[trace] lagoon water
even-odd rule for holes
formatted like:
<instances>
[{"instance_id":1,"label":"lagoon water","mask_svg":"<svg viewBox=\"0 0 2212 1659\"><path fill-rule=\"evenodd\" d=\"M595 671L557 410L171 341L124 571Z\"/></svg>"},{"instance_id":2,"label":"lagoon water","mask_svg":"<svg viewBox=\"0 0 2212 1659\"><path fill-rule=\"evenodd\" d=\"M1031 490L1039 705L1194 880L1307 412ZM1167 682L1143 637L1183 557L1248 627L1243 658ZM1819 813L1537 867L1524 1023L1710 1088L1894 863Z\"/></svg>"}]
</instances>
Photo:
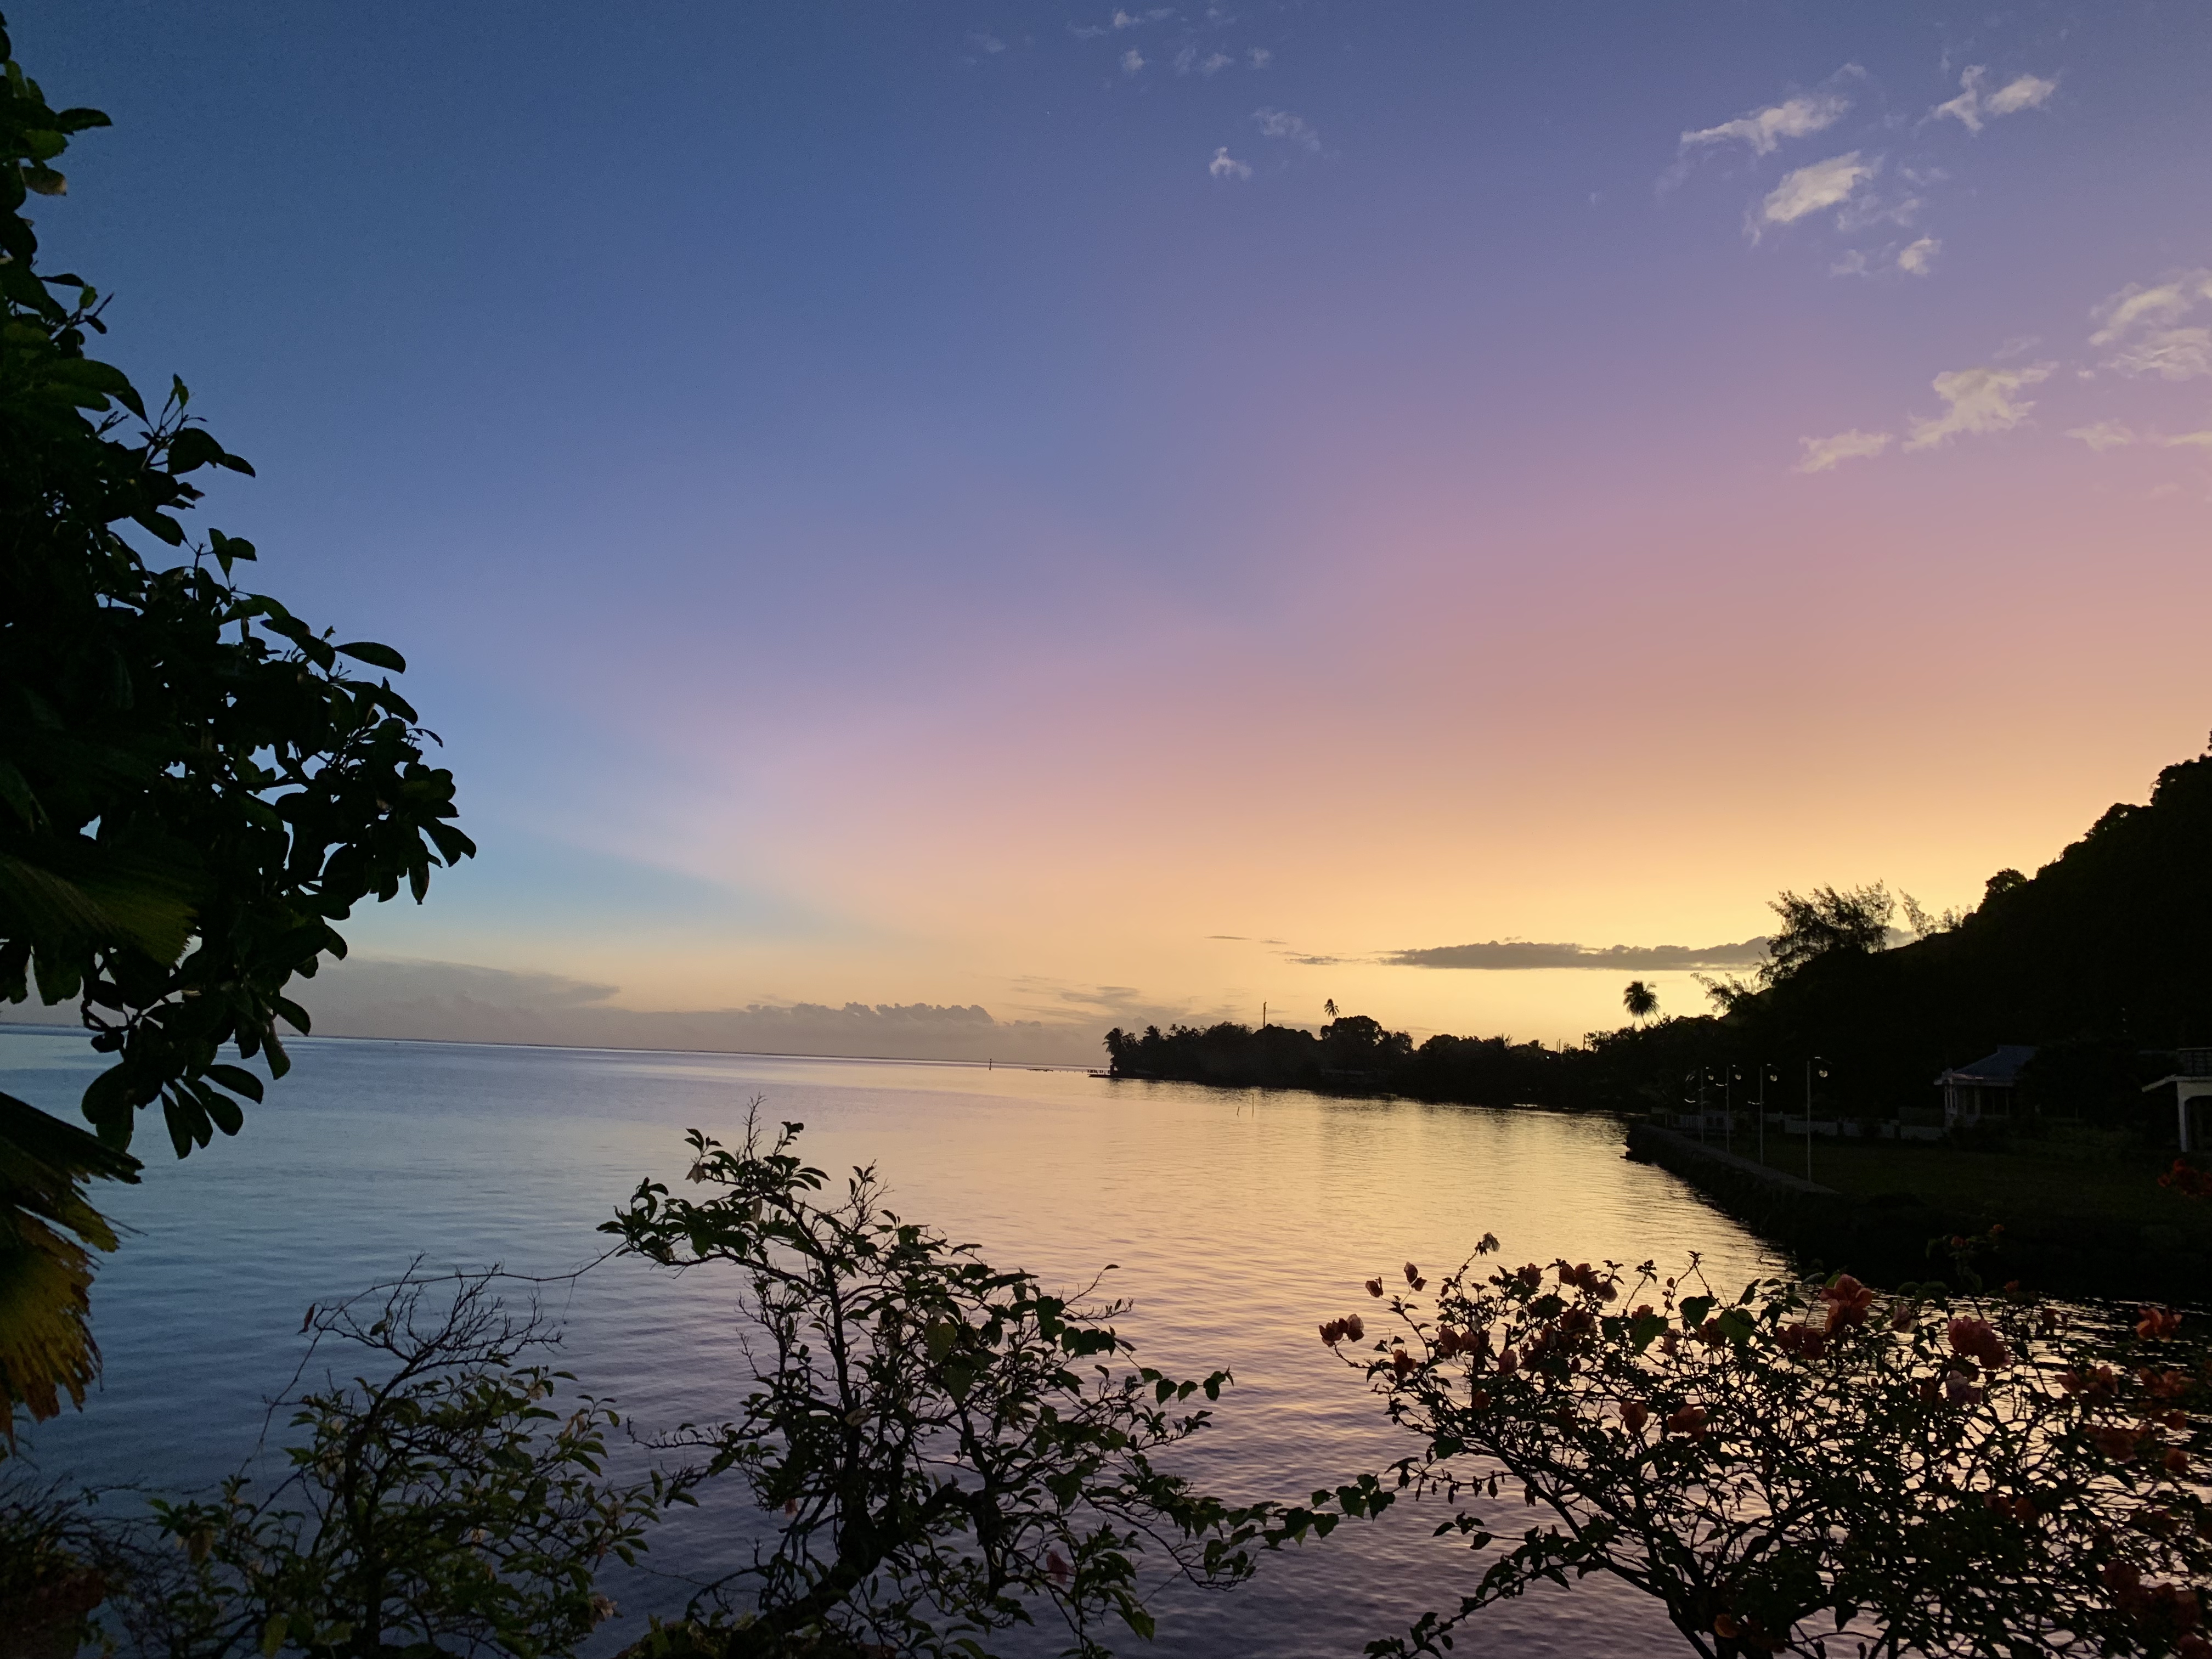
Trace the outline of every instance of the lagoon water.
<instances>
[{"instance_id":1,"label":"lagoon water","mask_svg":"<svg viewBox=\"0 0 2212 1659\"><path fill-rule=\"evenodd\" d=\"M680 1173L686 1127L734 1138L756 1097L767 1116L806 1123L801 1151L820 1168L878 1164L902 1213L984 1246L987 1259L1072 1288L1109 1262L1142 1360L1184 1375L1228 1366L1237 1381L1179 1465L1229 1499L1291 1498L1409 1453L1359 1379L1319 1345L1316 1325L1342 1312L1375 1313L1359 1281L1413 1260L1434 1274L1494 1231L1509 1260L1676 1261L1695 1249L1723 1285L1780 1266L1773 1254L1664 1172L1623 1160L1617 1126L1592 1118L1093 1079L1080 1073L865 1061L311 1040L240 1135L175 1162L155 1117L142 1122L144 1184L102 1194L108 1212L134 1231L94 1287L95 1327L107 1362L102 1391L33 1439L45 1474L172 1490L205 1485L243 1465L302 1354L305 1310L396 1274L410 1261L562 1274L602 1252L595 1227L641 1178ZM1347 1525L1323 1544L1267 1559L1257 1581L1229 1595L1166 1590L1155 1644L1127 1636L1118 1649L1171 1656L1351 1656L1431 1606L1453 1605L1474 1560L1430 1530L1444 1512L1402 1506L1376 1525ZM562 1364L647 1428L723 1416L744 1384L725 1283L615 1260L548 1293L567 1330ZM1652 1603L1599 1579L1488 1609L1458 1642L1468 1655L1646 1656L1687 1651ZM95 1065L81 1036L0 1028L0 1089L69 1117ZM661 1529L651 1556L660 1573L705 1575L736 1564L752 1521L740 1503L722 1501ZM623 1613L594 1641L606 1649L684 1597L677 1582L640 1574L611 1585ZM1534 1513L1507 1498L1490 1506L1493 1523L1517 1529ZM1054 1652L1048 1628L1006 1651Z\"/></svg>"}]
</instances>

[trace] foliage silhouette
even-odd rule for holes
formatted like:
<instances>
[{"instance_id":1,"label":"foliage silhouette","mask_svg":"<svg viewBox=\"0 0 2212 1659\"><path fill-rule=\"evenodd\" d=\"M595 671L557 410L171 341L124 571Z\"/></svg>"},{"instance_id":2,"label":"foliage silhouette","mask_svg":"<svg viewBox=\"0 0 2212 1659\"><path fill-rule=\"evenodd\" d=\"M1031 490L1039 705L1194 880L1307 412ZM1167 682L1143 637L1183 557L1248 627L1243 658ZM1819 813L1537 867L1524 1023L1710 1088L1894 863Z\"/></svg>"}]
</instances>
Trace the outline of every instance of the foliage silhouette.
<instances>
[{"instance_id":1,"label":"foliage silhouette","mask_svg":"<svg viewBox=\"0 0 2212 1659\"><path fill-rule=\"evenodd\" d=\"M690 1180L712 1192L696 1202L648 1181L605 1231L665 1267L732 1268L754 1386L733 1421L679 1431L662 1444L707 1455L701 1480L737 1471L763 1511L784 1516L775 1540L640 1644L640 1655L980 1654L989 1634L1048 1616L1065 1626L1070 1655L1103 1656L1109 1620L1149 1638L1154 1628L1137 1583L1140 1560L1157 1551L1189 1583L1224 1588L1245 1578L1275 1516L1265 1508L1232 1510L1154 1466L1153 1456L1204 1429L1211 1413L1188 1407L1194 1394L1217 1400L1229 1374L1183 1382L1123 1362L1131 1346L1110 1325L1125 1304L1048 1294L1030 1274L994 1270L969 1247L888 1212L873 1171L854 1170L839 1195L793 1152L799 1124L766 1135L755 1118L735 1148L693 1131Z\"/></svg>"},{"instance_id":2,"label":"foliage silhouette","mask_svg":"<svg viewBox=\"0 0 2212 1659\"><path fill-rule=\"evenodd\" d=\"M263 1080L222 1055L229 1045L281 1077L288 1064L277 1027L308 1028L286 987L346 947L337 927L362 899L424 895L433 866L473 854L473 843L453 823L453 776L424 759L428 734L388 677L405 667L396 650L371 641L340 643L232 580L254 547L214 528L193 543L178 515L199 501L206 468L251 474L191 414L182 382L151 407L118 369L85 356L88 336L105 331L104 301L76 275L40 270L29 195L60 196L66 180L53 167L74 135L109 124L99 111L52 108L17 64L0 23L0 998L76 1004L94 1048L116 1059L85 1091L82 1109L112 1154L130 1146L138 1111L158 1103L177 1156L238 1129ZM6 1408L50 1413L58 1388L77 1396L98 1360L83 1323L83 1261L52 1269L70 1251L113 1246L82 1193L86 1177L126 1177L137 1165L101 1153L86 1136L16 1102L0 1122L0 1166L10 1207L0 1231L0 1361ZM166 564L143 553L133 533L172 551ZM355 678L347 659L380 674Z\"/></svg>"},{"instance_id":3,"label":"foliage silhouette","mask_svg":"<svg viewBox=\"0 0 2212 1659\"><path fill-rule=\"evenodd\" d=\"M1442 1653L1463 1620L1536 1584L1603 1575L1660 1600L1689 1648L1710 1659L1772 1653L1960 1656L2209 1654L2196 1589L2212 1569L2204 1482L2193 1472L2207 1445L2203 1354L2175 1347L2178 1316L2146 1308L2131 1340L2075 1332L2061 1312L2019 1294L1953 1296L1942 1285L1912 1285L1886 1299L1851 1278L1756 1280L1732 1300L1706 1285L1694 1255L1680 1273L1565 1262L1483 1273L1477 1259L1443 1280L1432 1304L1402 1291L1389 1297L1398 1328L1348 1352L1346 1320L1323 1326L1322 1339L1362 1373L1422 1448L1393 1468L1313 1501L1370 1516L1401 1493L1443 1498L1455 1512L1436 1529L1492 1554L1457 1605L1368 1646L1370 1656ZM1494 1510L1502 1492L1549 1516L1513 1535ZM1961 1239L1961 1279L1978 1285ZM1408 1263L1410 1292L1427 1283Z\"/></svg>"}]
</instances>

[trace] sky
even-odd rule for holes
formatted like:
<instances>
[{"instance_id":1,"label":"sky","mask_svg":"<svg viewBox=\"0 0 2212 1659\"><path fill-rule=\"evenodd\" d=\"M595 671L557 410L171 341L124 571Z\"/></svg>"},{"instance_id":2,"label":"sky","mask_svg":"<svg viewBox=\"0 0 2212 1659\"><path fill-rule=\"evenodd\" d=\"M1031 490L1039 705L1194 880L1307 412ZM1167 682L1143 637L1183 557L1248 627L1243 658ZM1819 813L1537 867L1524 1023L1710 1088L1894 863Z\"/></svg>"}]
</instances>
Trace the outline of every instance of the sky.
<instances>
[{"instance_id":1,"label":"sky","mask_svg":"<svg viewBox=\"0 0 2212 1659\"><path fill-rule=\"evenodd\" d=\"M112 115L69 152L70 194L40 210L46 256L112 295L107 355L149 386L180 374L218 436L258 470L211 493L204 520L262 548L253 581L312 619L399 647L483 856L351 928L358 960L316 988L359 1029L441 1036L703 1030L708 1045L1085 1060L1107 1024L1224 1018L1316 1024L1327 998L1402 1028L1563 1041L1618 1023L1626 979L1651 979L1668 1013L1705 1007L1693 974L1750 960L1778 890L1881 880L1933 908L1972 906L1996 868L2033 870L2212 728L2201 632L2212 596L2212 8L2172 0L2067 4L1256 3L1139 8L1005 0L628 6L17 0L15 53L52 98Z\"/></svg>"}]
</instances>

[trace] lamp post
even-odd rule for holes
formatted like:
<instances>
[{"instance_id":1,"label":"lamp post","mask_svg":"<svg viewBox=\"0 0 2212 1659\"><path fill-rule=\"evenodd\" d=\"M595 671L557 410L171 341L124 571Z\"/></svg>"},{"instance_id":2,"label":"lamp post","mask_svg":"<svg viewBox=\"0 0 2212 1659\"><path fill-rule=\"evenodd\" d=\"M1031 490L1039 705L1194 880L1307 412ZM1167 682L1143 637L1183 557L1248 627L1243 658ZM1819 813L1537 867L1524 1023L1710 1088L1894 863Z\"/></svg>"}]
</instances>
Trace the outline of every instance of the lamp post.
<instances>
[{"instance_id":1,"label":"lamp post","mask_svg":"<svg viewBox=\"0 0 2212 1659\"><path fill-rule=\"evenodd\" d=\"M1754 1103L1758 1117L1757 1146L1759 1161L1764 1167L1764 1147L1765 1087L1769 1081L1778 1081L1778 1073L1771 1062L1761 1062L1758 1068L1759 1091Z\"/></svg>"},{"instance_id":2,"label":"lamp post","mask_svg":"<svg viewBox=\"0 0 2212 1659\"><path fill-rule=\"evenodd\" d=\"M1813 1124L1814 1079L1816 1070L1819 1077L1824 1079L1828 1076L1826 1063L1818 1055L1808 1060L1806 1066L1806 1135L1807 1179L1809 1183L1813 1177Z\"/></svg>"},{"instance_id":3,"label":"lamp post","mask_svg":"<svg viewBox=\"0 0 2212 1659\"><path fill-rule=\"evenodd\" d=\"M1733 1084L1741 1079L1739 1069L1734 1062L1727 1064L1723 1074L1724 1109L1724 1149L1732 1154L1732 1134L1733 1121L1732 1092Z\"/></svg>"}]
</instances>

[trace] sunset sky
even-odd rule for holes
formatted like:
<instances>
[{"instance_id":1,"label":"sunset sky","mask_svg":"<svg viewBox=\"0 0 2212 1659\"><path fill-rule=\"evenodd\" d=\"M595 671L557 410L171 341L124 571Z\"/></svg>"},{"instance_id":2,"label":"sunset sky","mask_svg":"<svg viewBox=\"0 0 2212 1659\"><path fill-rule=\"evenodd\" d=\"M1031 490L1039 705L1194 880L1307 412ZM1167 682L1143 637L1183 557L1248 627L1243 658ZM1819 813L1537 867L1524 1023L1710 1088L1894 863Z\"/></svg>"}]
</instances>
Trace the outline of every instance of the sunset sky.
<instances>
[{"instance_id":1,"label":"sunset sky","mask_svg":"<svg viewBox=\"0 0 2212 1659\"><path fill-rule=\"evenodd\" d=\"M16 0L9 25L48 96L114 117L70 149L70 194L38 214L49 258L113 293L108 355L150 386L181 374L219 436L259 470L211 498L207 520L261 545L255 580L310 617L403 649L483 858L353 930L364 956L476 967L479 992L657 1011L929 1003L1042 1023L1071 1060L1109 1024L1225 1016L1317 1023L1324 997L1404 1027L1559 1039L1620 1022L1620 969L1409 966L1396 953L1491 941L1716 947L1763 933L1778 888L1884 880L1934 908L1971 905L1997 867L2034 868L2212 728L2212 9L2174 0L2073 5L1249 3L1130 9L1040 3L293 4ZM1686 968L1650 970L1668 1012L1705 1006Z\"/></svg>"}]
</instances>

